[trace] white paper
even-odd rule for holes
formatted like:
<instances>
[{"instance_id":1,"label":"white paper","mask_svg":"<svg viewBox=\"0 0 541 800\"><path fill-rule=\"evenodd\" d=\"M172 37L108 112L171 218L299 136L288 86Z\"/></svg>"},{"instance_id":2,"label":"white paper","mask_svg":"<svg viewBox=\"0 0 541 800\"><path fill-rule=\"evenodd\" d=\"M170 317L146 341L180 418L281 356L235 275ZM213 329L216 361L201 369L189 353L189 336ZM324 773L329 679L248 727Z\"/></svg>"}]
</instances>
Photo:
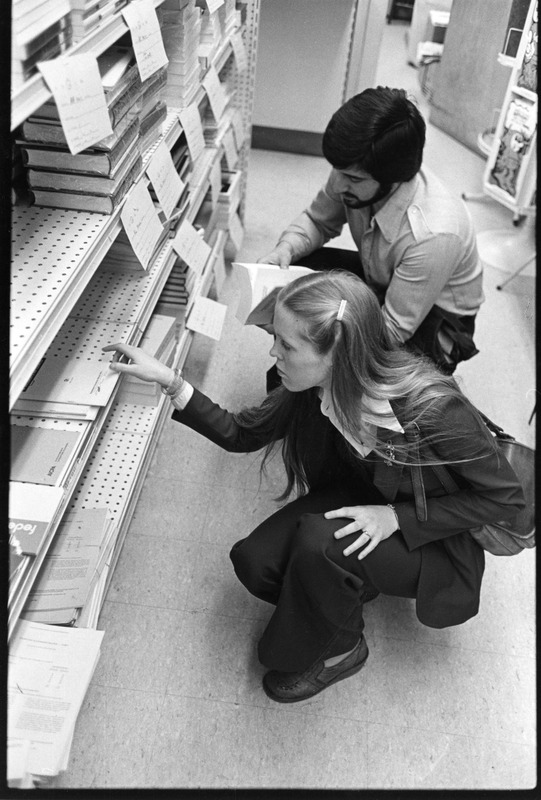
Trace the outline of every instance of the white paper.
<instances>
[{"instance_id":1,"label":"white paper","mask_svg":"<svg viewBox=\"0 0 541 800\"><path fill-rule=\"evenodd\" d=\"M211 194L212 208L216 207L221 191L222 184L221 167L220 162L218 159L213 162L210 172L210 182Z\"/></svg>"},{"instance_id":2,"label":"white paper","mask_svg":"<svg viewBox=\"0 0 541 800\"><path fill-rule=\"evenodd\" d=\"M144 180L139 180L131 189L124 203L121 213L121 218L124 228L134 252L144 269L148 266L150 259L163 230L162 224L159 219L158 214Z\"/></svg>"},{"instance_id":3,"label":"white paper","mask_svg":"<svg viewBox=\"0 0 541 800\"><path fill-rule=\"evenodd\" d=\"M246 47L242 35L240 31L236 31L231 34L231 42L235 59L239 72L242 72L246 70L248 66L248 61Z\"/></svg>"},{"instance_id":4,"label":"white paper","mask_svg":"<svg viewBox=\"0 0 541 800\"><path fill-rule=\"evenodd\" d=\"M60 487L48 486L10 481L9 488L9 528L10 541L17 550L26 554L35 555L39 550L42 543L55 520L64 497L64 490Z\"/></svg>"},{"instance_id":5,"label":"white paper","mask_svg":"<svg viewBox=\"0 0 541 800\"><path fill-rule=\"evenodd\" d=\"M150 163L146 170L148 176L156 193L158 200L167 219L170 217L185 187L185 185L176 171L172 157L168 147L163 140L162 140L152 155Z\"/></svg>"},{"instance_id":6,"label":"white paper","mask_svg":"<svg viewBox=\"0 0 541 800\"><path fill-rule=\"evenodd\" d=\"M197 274L201 274L207 262L211 252L211 248L197 232L193 226L188 220L184 220L181 224L172 243L173 248L184 262Z\"/></svg>"},{"instance_id":7,"label":"white paper","mask_svg":"<svg viewBox=\"0 0 541 800\"><path fill-rule=\"evenodd\" d=\"M215 340L220 340L227 309L227 306L206 297L201 296L197 296L195 300L186 323L186 327L191 330L201 333Z\"/></svg>"},{"instance_id":8,"label":"white paper","mask_svg":"<svg viewBox=\"0 0 541 800\"><path fill-rule=\"evenodd\" d=\"M201 83L207 94L212 111L216 121L220 120L228 102L226 94L215 67L211 65L207 71Z\"/></svg>"},{"instance_id":9,"label":"white paper","mask_svg":"<svg viewBox=\"0 0 541 800\"><path fill-rule=\"evenodd\" d=\"M10 647L8 670L8 738L28 738L31 742L28 758L28 769L31 774L49 776L57 774L65 760L66 748L70 743L78 713L99 656L99 648L104 635L102 631L57 627L20 620Z\"/></svg>"},{"instance_id":10,"label":"white paper","mask_svg":"<svg viewBox=\"0 0 541 800\"><path fill-rule=\"evenodd\" d=\"M163 43L159 22L152 0L132 0L128 6L121 11L125 21L131 32L132 44L141 78L144 81L164 66L168 64L168 60Z\"/></svg>"},{"instance_id":11,"label":"white paper","mask_svg":"<svg viewBox=\"0 0 541 800\"><path fill-rule=\"evenodd\" d=\"M222 137L222 142L225 156L228 167L233 172L238 161L238 154L231 126L229 126Z\"/></svg>"},{"instance_id":12,"label":"white paper","mask_svg":"<svg viewBox=\"0 0 541 800\"><path fill-rule=\"evenodd\" d=\"M251 312L259 306L265 305L265 311L269 311L263 301L277 289L281 288L301 276L313 272L310 268L299 266L292 266L287 269L281 269L278 265L256 264L233 262L233 271L240 288L241 292L236 315L239 320L245 324L250 324L249 319ZM254 320L252 324L261 324ZM271 321L266 319L261 322ZM272 312L274 303L272 303Z\"/></svg>"},{"instance_id":13,"label":"white paper","mask_svg":"<svg viewBox=\"0 0 541 800\"><path fill-rule=\"evenodd\" d=\"M194 102L179 112L179 121L185 133L192 161L196 161L205 148L205 142L201 118L198 107Z\"/></svg>"},{"instance_id":14,"label":"white paper","mask_svg":"<svg viewBox=\"0 0 541 800\"><path fill-rule=\"evenodd\" d=\"M224 0L206 0L206 4L209 11L209 13L213 13L220 8L224 4Z\"/></svg>"},{"instance_id":15,"label":"white paper","mask_svg":"<svg viewBox=\"0 0 541 800\"><path fill-rule=\"evenodd\" d=\"M241 113L239 109L236 108L232 110L231 117L231 121L236 141L237 149L240 150L246 138L246 133L244 124Z\"/></svg>"},{"instance_id":16,"label":"white paper","mask_svg":"<svg viewBox=\"0 0 541 800\"><path fill-rule=\"evenodd\" d=\"M222 251L220 251L217 256L214 266L215 283L218 299L221 299L222 292L227 276L227 274L224 256Z\"/></svg>"},{"instance_id":17,"label":"white paper","mask_svg":"<svg viewBox=\"0 0 541 800\"><path fill-rule=\"evenodd\" d=\"M91 361L47 355L43 360L29 383L22 392L22 397L31 400L59 402L69 404L81 404L86 403L96 406L106 406L118 381L118 373L111 372L107 362L99 360Z\"/></svg>"},{"instance_id":18,"label":"white paper","mask_svg":"<svg viewBox=\"0 0 541 800\"><path fill-rule=\"evenodd\" d=\"M113 133L97 61L94 55L87 53L69 56L59 56L53 60L38 62L38 67L55 99L64 133L71 153L76 154L100 141Z\"/></svg>"}]
</instances>

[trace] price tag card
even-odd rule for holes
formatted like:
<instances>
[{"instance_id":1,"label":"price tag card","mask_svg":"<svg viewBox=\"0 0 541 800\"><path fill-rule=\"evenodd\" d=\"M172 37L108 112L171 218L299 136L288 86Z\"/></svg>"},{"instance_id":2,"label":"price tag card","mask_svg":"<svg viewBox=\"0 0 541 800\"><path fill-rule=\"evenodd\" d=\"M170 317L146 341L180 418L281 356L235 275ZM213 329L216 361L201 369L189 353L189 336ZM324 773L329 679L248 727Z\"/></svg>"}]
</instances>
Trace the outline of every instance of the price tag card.
<instances>
[{"instance_id":1,"label":"price tag card","mask_svg":"<svg viewBox=\"0 0 541 800\"><path fill-rule=\"evenodd\" d=\"M241 112L238 108L232 109L231 120L236 142L237 149L240 150L246 138L246 132Z\"/></svg>"},{"instance_id":2,"label":"price tag card","mask_svg":"<svg viewBox=\"0 0 541 800\"><path fill-rule=\"evenodd\" d=\"M215 283L216 287L217 295L220 300L222 292L227 275L226 267L225 262L224 255L222 251L220 251L216 259L214 266Z\"/></svg>"},{"instance_id":3,"label":"price tag card","mask_svg":"<svg viewBox=\"0 0 541 800\"><path fill-rule=\"evenodd\" d=\"M173 240L172 245L175 251L184 262L197 274L201 274L206 264L211 252L211 248L197 232L189 220L183 220Z\"/></svg>"},{"instance_id":4,"label":"price tag card","mask_svg":"<svg viewBox=\"0 0 541 800\"><path fill-rule=\"evenodd\" d=\"M192 103L180 111L179 118L180 123L185 133L190 154L194 163L205 148L205 142L201 118L199 113L198 106L194 103Z\"/></svg>"},{"instance_id":5,"label":"price tag card","mask_svg":"<svg viewBox=\"0 0 541 800\"><path fill-rule=\"evenodd\" d=\"M220 161L218 159L213 162L210 173L211 200L212 204L213 209L217 204L222 187L222 181Z\"/></svg>"},{"instance_id":6,"label":"price tag card","mask_svg":"<svg viewBox=\"0 0 541 800\"><path fill-rule=\"evenodd\" d=\"M213 13L219 9L220 7L224 5L224 0L206 0L206 3L209 13Z\"/></svg>"},{"instance_id":7,"label":"price tag card","mask_svg":"<svg viewBox=\"0 0 541 800\"><path fill-rule=\"evenodd\" d=\"M131 190L126 199L121 214L121 220L131 245L137 257L145 270L148 266L151 256L162 233L163 229L149 192L143 180L139 180Z\"/></svg>"},{"instance_id":8,"label":"price tag card","mask_svg":"<svg viewBox=\"0 0 541 800\"><path fill-rule=\"evenodd\" d=\"M188 329L201 333L213 339L218 340L220 339L227 310L227 306L203 296L197 296L192 307L187 320L185 324Z\"/></svg>"},{"instance_id":9,"label":"price tag card","mask_svg":"<svg viewBox=\"0 0 541 800\"><path fill-rule=\"evenodd\" d=\"M238 154L231 126L230 125L223 135L222 142L224 149L224 153L229 170L234 170L238 160Z\"/></svg>"},{"instance_id":10,"label":"price tag card","mask_svg":"<svg viewBox=\"0 0 541 800\"><path fill-rule=\"evenodd\" d=\"M156 150L153 154L149 165L146 170L148 176L156 193L158 200L167 219L170 217L185 187L185 185L176 171L172 157L168 147L162 139Z\"/></svg>"},{"instance_id":11,"label":"price tag card","mask_svg":"<svg viewBox=\"0 0 541 800\"><path fill-rule=\"evenodd\" d=\"M229 239L233 246L234 252L238 253L242 244L244 233L243 225L238 214L234 214L229 227Z\"/></svg>"},{"instance_id":12,"label":"price tag card","mask_svg":"<svg viewBox=\"0 0 541 800\"><path fill-rule=\"evenodd\" d=\"M242 35L240 31L236 31L231 34L231 42L234 56L239 72L242 72L246 70L248 66L248 59L246 47Z\"/></svg>"},{"instance_id":13,"label":"price tag card","mask_svg":"<svg viewBox=\"0 0 541 800\"><path fill-rule=\"evenodd\" d=\"M52 93L57 106L62 127L71 153L76 154L100 141L113 133L99 70L96 58L89 53L69 56L60 56L50 61L39 62L38 67L49 89Z\"/></svg>"},{"instance_id":14,"label":"price tag card","mask_svg":"<svg viewBox=\"0 0 541 800\"><path fill-rule=\"evenodd\" d=\"M159 22L152 0L134 0L121 12L131 32L132 43L141 79L144 81L164 66L168 64L168 60L163 43Z\"/></svg>"},{"instance_id":15,"label":"price tag card","mask_svg":"<svg viewBox=\"0 0 541 800\"><path fill-rule=\"evenodd\" d=\"M208 96L209 101L214 117L218 121L222 116L228 101L224 88L220 81L218 74L214 66L210 66L205 75L202 84Z\"/></svg>"}]
</instances>

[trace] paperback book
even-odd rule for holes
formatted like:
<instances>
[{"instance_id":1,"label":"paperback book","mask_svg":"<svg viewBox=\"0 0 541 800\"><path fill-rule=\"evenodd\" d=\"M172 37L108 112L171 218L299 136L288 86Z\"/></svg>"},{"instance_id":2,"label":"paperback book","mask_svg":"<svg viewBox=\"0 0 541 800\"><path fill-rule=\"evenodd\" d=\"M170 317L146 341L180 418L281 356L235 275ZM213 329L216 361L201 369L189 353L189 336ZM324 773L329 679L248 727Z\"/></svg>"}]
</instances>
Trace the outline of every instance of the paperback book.
<instances>
[{"instance_id":1,"label":"paperback book","mask_svg":"<svg viewBox=\"0 0 541 800\"><path fill-rule=\"evenodd\" d=\"M293 266L283 269L276 265L233 262L232 266L237 278L241 293L236 316L242 324L264 325L272 323L276 298L281 288L299 277L314 272L310 268L302 266Z\"/></svg>"}]
</instances>

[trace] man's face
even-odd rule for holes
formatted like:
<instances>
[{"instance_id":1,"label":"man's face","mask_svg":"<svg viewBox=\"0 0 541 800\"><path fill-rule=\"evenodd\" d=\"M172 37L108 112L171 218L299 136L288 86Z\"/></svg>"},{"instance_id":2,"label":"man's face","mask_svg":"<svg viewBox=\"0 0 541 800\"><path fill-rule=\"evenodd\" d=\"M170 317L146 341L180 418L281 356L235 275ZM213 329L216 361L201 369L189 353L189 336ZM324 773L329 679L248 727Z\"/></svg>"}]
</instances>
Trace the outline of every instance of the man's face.
<instances>
[{"instance_id":1,"label":"man's face","mask_svg":"<svg viewBox=\"0 0 541 800\"><path fill-rule=\"evenodd\" d=\"M386 196L391 190L391 185L387 184L381 184L377 181L368 173L361 169L352 167L341 170L335 170L337 177L337 187L340 194L345 205L351 208L357 209L369 206Z\"/></svg>"}]
</instances>

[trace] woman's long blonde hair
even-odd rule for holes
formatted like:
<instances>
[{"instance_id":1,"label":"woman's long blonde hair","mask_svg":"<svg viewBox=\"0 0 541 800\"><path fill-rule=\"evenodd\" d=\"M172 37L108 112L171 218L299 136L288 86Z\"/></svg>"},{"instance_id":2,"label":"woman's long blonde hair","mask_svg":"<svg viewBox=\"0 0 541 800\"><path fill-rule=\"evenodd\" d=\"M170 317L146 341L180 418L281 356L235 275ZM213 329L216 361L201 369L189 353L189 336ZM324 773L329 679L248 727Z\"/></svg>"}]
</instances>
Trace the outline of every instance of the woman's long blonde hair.
<instances>
[{"instance_id":1,"label":"woman's long blonde hair","mask_svg":"<svg viewBox=\"0 0 541 800\"><path fill-rule=\"evenodd\" d=\"M338 422L354 438L358 433L363 399L386 400L401 409L400 417L403 425L417 424L421 432L420 445L425 452L423 463L431 463L426 454L429 446L451 439L456 443L456 462L482 457L487 454L487 443L493 448L492 438L477 411L462 393L453 378L444 375L427 359L421 358L392 343L376 295L360 278L346 271L335 270L309 274L290 283L280 291L276 302L302 319L307 339L322 356L332 351L331 395ZM275 440L283 439L282 450L288 478L287 496L295 486L303 492L308 488L297 443L303 422L318 401L316 390L294 393L280 386L268 395L260 407L246 410L235 416L240 424L265 431ZM442 401L445 397L451 404L464 403L479 420L480 439L474 441L452 428L442 412ZM408 445L395 447L396 463L412 463ZM384 455L386 442L376 441L375 452ZM342 301L346 301L341 320L337 318ZM432 463L439 463L432 455Z\"/></svg>"}]
</instances>

